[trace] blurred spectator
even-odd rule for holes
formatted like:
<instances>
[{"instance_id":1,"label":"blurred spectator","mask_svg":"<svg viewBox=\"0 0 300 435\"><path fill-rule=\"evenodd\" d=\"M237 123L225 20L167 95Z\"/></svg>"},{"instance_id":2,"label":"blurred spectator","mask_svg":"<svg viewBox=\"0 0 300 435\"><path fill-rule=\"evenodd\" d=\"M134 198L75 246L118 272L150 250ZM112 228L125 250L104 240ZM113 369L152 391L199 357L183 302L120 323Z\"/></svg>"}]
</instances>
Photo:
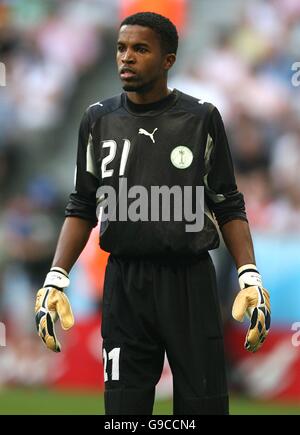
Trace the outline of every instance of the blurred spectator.
<instances>
[{"instance_id":1,"label":"blurred spectator","mask_svg":"<svg viewBox=\"0 0 300 435\"><path fill-rule=\"evenodd\" d=\"M260 126L258 120L251 117L249 114L241 112L236 117L234 120L231 136L231 145L233 157L235 161L235 167L238 172L244 174L250 173L252 171L260 170L267 171L268 169L270 157L269 154L269 149L267 145L263 130Z\"/></svg>"},{"instance_id":2,"label":"blurred spectator","mask_svg":"<svg viewBox=\"0 0 300 435\"><path fill-rule=\"evenodd\" d=\"M53 187L45 180L36 180L28 185L26 194L13 197L8 203L3 217L4 239L4 251L8 261L3 274L3 303L11 330L18 334L33 330L33 319L27 314L32 313L32 296L43 281L50 265L57 236L57 218L52 207L57 200Z\"/></svg>"}]
</instances>

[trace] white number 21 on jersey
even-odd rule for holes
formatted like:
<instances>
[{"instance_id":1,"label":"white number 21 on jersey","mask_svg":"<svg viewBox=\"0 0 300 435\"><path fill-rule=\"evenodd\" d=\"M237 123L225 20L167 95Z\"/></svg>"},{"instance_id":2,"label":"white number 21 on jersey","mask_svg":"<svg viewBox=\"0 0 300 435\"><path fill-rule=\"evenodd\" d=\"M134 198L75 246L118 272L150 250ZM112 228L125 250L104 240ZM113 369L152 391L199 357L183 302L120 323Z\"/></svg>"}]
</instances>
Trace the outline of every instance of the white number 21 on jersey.
<instances>
[{"instance_id":1,"label":"white number 21 on jersey","mask_svg":"<svg viewBox=\"0 0 300 435\"><path fill-rule=\"evenodd\" d=\"M109 148L109 153L102 161L101 167L102 179L113 176L114 169L108 169L107 166L112 162L116 155L117 147L117 143L113 140L108 140L103 142L102 148ZM123 176L124 174L128 156L130 149L131 143L128 139L124 139L123 149L122 152L121 159L120 163L119 176Z\"/></svg>"}]
</instances>

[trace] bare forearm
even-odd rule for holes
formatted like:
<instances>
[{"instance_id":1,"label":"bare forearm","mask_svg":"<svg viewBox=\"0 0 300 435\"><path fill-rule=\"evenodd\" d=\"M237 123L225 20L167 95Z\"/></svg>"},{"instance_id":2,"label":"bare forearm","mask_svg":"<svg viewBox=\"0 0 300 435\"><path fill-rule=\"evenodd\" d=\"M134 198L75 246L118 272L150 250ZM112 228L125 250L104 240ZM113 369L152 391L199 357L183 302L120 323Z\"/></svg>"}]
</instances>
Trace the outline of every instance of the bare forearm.
<instances>
[{"instance_id":1,"label":"bare forearm","mask_svg":"<svg viewBox=\"0 0 300 435\"><path fill-rule=\"evenodd\" d=\"M87 220L75 217L68 217L65 221L62 227L53 261L52 266L60 267L69 272L83 250L89 238L91 231L93 227L92 223Z\"/></svg>"},{"instance_id":2,"label":"bare forearm","mask_svg":"<svg viewBox=\"0 0 300 435\"><path fill-rule=\"evenodd\" d=\"M232 256L235 262L237 268L243 265L248 264L255 264L255 258L251 234L248 223L246 221L238 220L232 220L223 225L221 229L222 234L223 238L228 250Z\"/></svg>"}]
</instances>

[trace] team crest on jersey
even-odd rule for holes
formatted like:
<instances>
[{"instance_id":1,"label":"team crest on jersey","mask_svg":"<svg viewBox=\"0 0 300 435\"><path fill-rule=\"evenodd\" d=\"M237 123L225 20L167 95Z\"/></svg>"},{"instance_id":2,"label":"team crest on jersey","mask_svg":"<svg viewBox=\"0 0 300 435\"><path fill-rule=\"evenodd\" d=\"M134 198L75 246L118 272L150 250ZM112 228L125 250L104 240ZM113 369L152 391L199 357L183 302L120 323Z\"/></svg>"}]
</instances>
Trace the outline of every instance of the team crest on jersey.
<instances>
[{"instance_id":1,"label":"team crest on jersey","mask_svg":"<svg viewBox=\"0 0 300 435\"><path fill-rule=\"evenodd\" d=\"M188 147L184 146L178 146L172 150L170 157L171 161L174 166L179 169L184 169L188 168L191 164L193 160L193 154L191 150Z\"/></svg>"}]
</instances>

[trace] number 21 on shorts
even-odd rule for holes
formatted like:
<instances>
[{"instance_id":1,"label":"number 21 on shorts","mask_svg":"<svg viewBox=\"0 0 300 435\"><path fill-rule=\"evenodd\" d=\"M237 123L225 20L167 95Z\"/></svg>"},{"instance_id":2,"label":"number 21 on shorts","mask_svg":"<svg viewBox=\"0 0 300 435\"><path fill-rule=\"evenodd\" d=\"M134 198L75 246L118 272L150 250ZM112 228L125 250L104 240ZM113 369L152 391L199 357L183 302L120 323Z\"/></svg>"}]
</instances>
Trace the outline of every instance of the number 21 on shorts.
<instances>
[{"instance_id":1,"label":"number 21 on shorts","mask_svg":"<svg viewBox=\"0 0 300 435\"><path fill-rule=\"evenodd\" d=\"M111 363L109 362L112 361L111 364L111 380L119 381L119 365L120 347L118 347L113 349L107 354L107 353L105 349L103 349L104 370L104 382L108 381L107 365Z\"/></svg>"}]
</instances>

